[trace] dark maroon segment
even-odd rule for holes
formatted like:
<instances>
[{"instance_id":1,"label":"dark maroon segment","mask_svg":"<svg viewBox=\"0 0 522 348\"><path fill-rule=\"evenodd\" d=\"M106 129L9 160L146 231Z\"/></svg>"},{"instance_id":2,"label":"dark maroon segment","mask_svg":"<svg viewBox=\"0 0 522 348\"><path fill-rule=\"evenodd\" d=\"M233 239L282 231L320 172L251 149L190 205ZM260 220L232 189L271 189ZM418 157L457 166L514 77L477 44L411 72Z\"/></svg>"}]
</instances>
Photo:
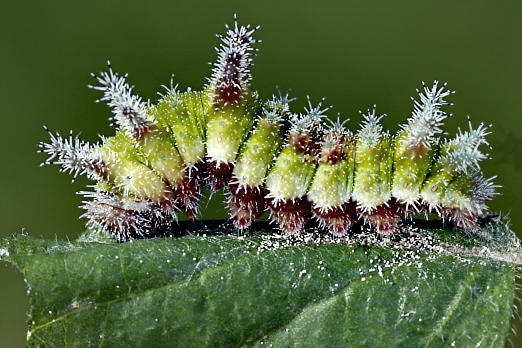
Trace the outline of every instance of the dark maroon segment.
<instances>
[{"instance_id":1,"label":"dark maroon segment","mask_svg":"<svg viewBox=\"0 0 522 348\"><path fill-rule=\"evenodd\" d=\"M234 103L238 101L242 91L242 73L245 72L241 62L242 54L238 52L230 52L224 60L222 75L218 78L216 91L218 96L217 101L218 105L223 105L229 103Z\"/></svg>"},{"instance_id":2,"label":"dark maroon segment","mask_svg":"<svg viewBox=\"0 0 522 348\"><path fill-rule=\"evenodd\" d=\"M301 132L297 133L295 132L291 132L288 137L288 143L296 148L296 150L302 153L311 155L316 156L320 148L320 143L317 135L315 131L308 132Z\"/></svg>"},{"instance_id":3,"label":"dark maroon segment","mask_svg":"<svg viewBox=\"0 0 522 348\"><path fill-rule=\"evenodd\" d=\"M151 125L139 115L137 110L130 106L125 106L122 110L122 115L126 117L132 129L133 133L135 139L139 140L143 139L146 135L150 133L151 129Z\"/></svg>"},{"instance_id":4,"label":"dark maroon segment","mask_svg":"<svg viewBox=\"0 0 522 348\"><path fill-rule=\"evenodd\" d=\"M173 189L173 196L175 200L179 202L181 210L184 212L191 221L195 221L196 218L199 212L199 201L201 197L205 174L205 165L203 162L199 162L188 171L183 179L181 185Z\"/></svg>"},{"instance_id":5,"label":"dark maroon segment","mask_svg":"<svg viewBox=\"0 0 522 348\"><path fill-rule=\"evenodd\" d=\"M403 205L392 198L391 200L384 204L380 205L374 209L371 212L367 212L359 210L359 215L376 230L379 234L384 235L392 235L397 231L398 225L402 217Z\"/></svg>"},{"instance_id":6,"label":"dark maroon segment","mask_svg":"<svg viewBox=\"0 0 522 348\"><path fill-rule=\"evenodd\" d=\"M229 184L229 189L228 204L231 216L236 227L242 229L247 228L257 219L258 219L267 208L267 204L264 196L267 194L263 188L246 186L240 186L237 184Z\"/></svg>"},{"instance_id":7,"label":"dark maroon segment","mask_svg":"<svg viewBox=\"0 0 522 348\"><path fill-rule=\"evenodd\" d=\"M419 213L424 214L424 210L425 208L421 203L417 202L413 205L414 204L405 204L397 201L396 206L397 208L403 217L403 218L407 218L412 219L414 215L418 214Z\"/></svg>"},{"instance_id":8,"label":"dark maroon segment","mask_svg":"<svg viewBox=\"0 0 522 348\"><path fill-rule=\"evenodd\" d=\"M419 142L417 143L413 143L409 145L407 150L408 150L409 155L418 156L416 155L423 154L426 148L425 144L423 142Z\"/></svg>"},{"instance_id":9,"label":"dark maroon segment","mask_svg":"<svg viewBox=\"0 0 522 348\"><path fill-rule=\"evenodd\" d=\"M304 225L308 222L311 217L311 204L305 196L294 200L280 201L275 203L271 200L267 201L271 212L270 216L272 221L276 222L283 231L289 234L294 234L303 230Z\"/></svg>"},{"instance_id":10,"label":"dark maroon segment","mask_svg":"<svg viewBox=\"0 0 522 348\"><path fill-rule=\"evenodd\" d=\"M84 162L84 164L87 170L93 172L97 174L104 180L108 181L109 179L109 170L106 163L103 160L95 158L96 159L89 159Z\"/></svg>"},{"instance_id":11,"label":"dark maroon segment","mask_svg":"<svg viewBox=\"0 0 522 348\"><path fill-rule=\"evenodd\" d=\"M318 220L321 227L328 229L328 231L334 235L345 235L350 229L358 220L358 215L356 211L356 204L353 202L349 202L339 207L332 208L327 211L322 211L316 208L312 208L312 212L314 217Z\"/></svg>"},{"instance_id":12,"label":"dark maroon segment","mask_svg":"<svg viewBox=\"0 0 522 348\"><path fill-rule=\"evenodd\" d=\"M231 180L232 176L233 163L218 163L212 160L213 161L207 161L207 180L210 187L212 191L216 191L228 185Z\"/></svg>"},{"instance_id":13,"label":"dark maroon segment","mask_svg":"<svg viewBox=\"0 0 522 348\"><path fill-rule=\"evenodd\" d=\"M344 159L346 156L345 152L348 145L345 136L333 134L330 134L324 137L319 154L319 161L322 163L329 163L333 165Z\"/></svg>"}]
</instances>

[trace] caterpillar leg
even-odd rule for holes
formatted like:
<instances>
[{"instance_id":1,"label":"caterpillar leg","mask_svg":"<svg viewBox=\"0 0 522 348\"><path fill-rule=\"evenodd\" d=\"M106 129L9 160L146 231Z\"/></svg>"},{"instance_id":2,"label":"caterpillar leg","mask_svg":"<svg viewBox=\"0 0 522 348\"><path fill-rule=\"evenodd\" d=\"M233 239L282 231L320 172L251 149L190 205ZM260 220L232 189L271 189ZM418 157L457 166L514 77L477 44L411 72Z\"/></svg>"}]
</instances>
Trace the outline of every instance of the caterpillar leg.
<instances>
[{"instance_id":1,"label":"caterpillar leg","mask_svg":"<svg viewBox=\"0 0 522 348\"><path fill-rule=\"evenodd\" d=\"M181 182L177 187L173 188L173 194L179 202L180 208L187 216L191 221L195 221L200 211L199 202L202 192L202 188L204 183L205 173L205 166L203 162L198 162L192 169L187 171Z\"/></svg>"}]
</instances>

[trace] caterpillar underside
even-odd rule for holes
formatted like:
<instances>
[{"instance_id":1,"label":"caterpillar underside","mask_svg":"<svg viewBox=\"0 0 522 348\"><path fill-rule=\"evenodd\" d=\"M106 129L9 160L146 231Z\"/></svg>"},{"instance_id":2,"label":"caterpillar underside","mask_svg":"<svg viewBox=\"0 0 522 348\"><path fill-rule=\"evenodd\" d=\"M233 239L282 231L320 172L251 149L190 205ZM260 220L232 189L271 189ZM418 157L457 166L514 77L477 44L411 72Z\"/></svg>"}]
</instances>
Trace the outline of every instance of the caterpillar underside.
<instances>
[{"instance_id":1,"label":"caterpillar underside","mask_svg":"<svg viewBox=\"0 0 522 348\"><path fill-rule=\"evenodd\" d=\"M237 20L221 39L211 76L202 91L179 91L172 83L156 104L145 102L133 92L126 75L115 74L112 69L94 76L100 85L90 87L103 92L102 98L113 111L112 120L117 127L116 134L97 144L90 144L72 136L65 138L50 132L50 142L40 144L40 150L50 156L43 164L55 163L75 175L84 174L96 181L93 191L82 192L87 198L83 206L88 224L106 231L119 240L154 236L170 227L180 210L194 220L199 214L199 200L205 184L213 191L225 189L231 218L239 229L244 229L268 210L270 220L287 233L298 233L311 218L332 234L346 234L359 219L369 224L380 234L393 234L402 218L418 213L434 213L453 222L462 229L472 230L480 216L487 211L486 203L496 194L492 179L483 177L478 163L488 156L480 150L480 145L488 145L485 139L489 125L462 131L453 139L440 138L443 121L449 115L442 109L449 104L445 99L453 93L435 81L431 86L424 85L414 100L413 113L395 136L383 131L375 106L363 114L364 120L359 130L353 133L339 121L327 121L322 99L316 107L309 101L304 113L293 113L288 106L293 99L280 93L267 101L262 101L250 87L252 58L257 50L252 47L258 42L252 36L259 27L238 26Z\"/></svg>"}]
</instances>

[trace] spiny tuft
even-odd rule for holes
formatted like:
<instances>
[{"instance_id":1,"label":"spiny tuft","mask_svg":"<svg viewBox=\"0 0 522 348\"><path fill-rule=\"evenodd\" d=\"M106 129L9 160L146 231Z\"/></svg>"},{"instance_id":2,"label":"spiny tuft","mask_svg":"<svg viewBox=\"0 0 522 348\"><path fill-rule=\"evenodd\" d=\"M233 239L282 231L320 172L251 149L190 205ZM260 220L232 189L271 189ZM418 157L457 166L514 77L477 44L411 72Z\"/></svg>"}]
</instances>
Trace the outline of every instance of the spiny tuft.
<instances>
[{"instance_id":1,"label":"spiny tuft","mask_svg":"<svg viewBox=\"0 0 522 348\"><path fill-rule=\"evenodd\" d=\"M100 84L100 86L89 85L90 88L104 92L104 96L96 101L106 101L108 106L112 109L113 115L112 120L128 133L128 135L137 139L141 138L149 131L152 124L154 124L154 119L147 114L147 103L142 101L141 97L132 93L133 87L126 82L127 74L121 76L117 73L113 72L110 62L108 62L108 72L101 72L99 75L91 74Z\"/></svg>"},{"instance_id":2,"label":"spiny tuft","mask_svg":"<svg viewBox=\"0 0 522 348\"><path fill-rule=\"evenodd\" d=\"M257 51L252 45L261 42L253 38L254 32L259 29L259 25L253 28L249 25L245 26L238 26L237 16L234 14L234 27L232 28L226 25L227 30L225 35L216 35L221 41L220 45L216 48L218 58L214 65L209 83L216 87L216 95L224 104L229 103L234 103L238 101L242 93L248 86L252 78L250 68L252 65L252 55Z\"/></svg>"},{"instance_id":3,"label":"spiny tuft","mask_svg":"<svg viewBox=\"0 0 522 348\"><path fill-rule=\"evenodd\" d=\"M447 105L451 105L444 98L454 93L454 91L446 90L446 82L439 89L438 81L434 81L433 85L430 89L422 82L423 87L422 91L417 90L420 100L412 99L414 102L414 109L410 118L408 118L408 123L402 128L408 131L408 136L406 139L411 146L416 147L420 145L427 147L432 146L436 140L435 135L442 133L441 127L444 119L451 115L443 111L441 107Z\"/></svg>"}]
</instances>

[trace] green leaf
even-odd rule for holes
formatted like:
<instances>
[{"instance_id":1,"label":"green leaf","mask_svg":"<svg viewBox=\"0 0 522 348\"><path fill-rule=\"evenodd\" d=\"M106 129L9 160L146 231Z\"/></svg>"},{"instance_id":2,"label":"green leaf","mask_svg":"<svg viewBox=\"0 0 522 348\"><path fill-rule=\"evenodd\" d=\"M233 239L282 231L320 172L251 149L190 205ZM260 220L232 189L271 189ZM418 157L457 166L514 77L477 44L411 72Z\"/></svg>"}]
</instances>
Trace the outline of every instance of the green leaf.
<instances>
[{"instance_id":1,"label":"green leaf","mask_svg":"<svg viewBox=\"0 0 522 348\"><path fill-rule=\"evenodd\" d=\"M362 232L344 239L326 236L313 231L297 238L287 238L267 233L266 226L257 223L248 238L226 233L227 228L199 228L198 232L175 238L158 238L117 244L96 233L88 233L75 242L42 240L19 234L0 241L0 259L16 264L24 274L31 299L31 310L28 325L28 346L193 347L216 346L318 346L391 347L395 346L432 347L455 345L459 347L488 346L504 346L510 332L515 290L516 264L520 254L518 239L502 224L492 225L473 237L451 230L425 229L409 226L393 239L379 239L375 234Z\"/></svg>"}]
</instances>

